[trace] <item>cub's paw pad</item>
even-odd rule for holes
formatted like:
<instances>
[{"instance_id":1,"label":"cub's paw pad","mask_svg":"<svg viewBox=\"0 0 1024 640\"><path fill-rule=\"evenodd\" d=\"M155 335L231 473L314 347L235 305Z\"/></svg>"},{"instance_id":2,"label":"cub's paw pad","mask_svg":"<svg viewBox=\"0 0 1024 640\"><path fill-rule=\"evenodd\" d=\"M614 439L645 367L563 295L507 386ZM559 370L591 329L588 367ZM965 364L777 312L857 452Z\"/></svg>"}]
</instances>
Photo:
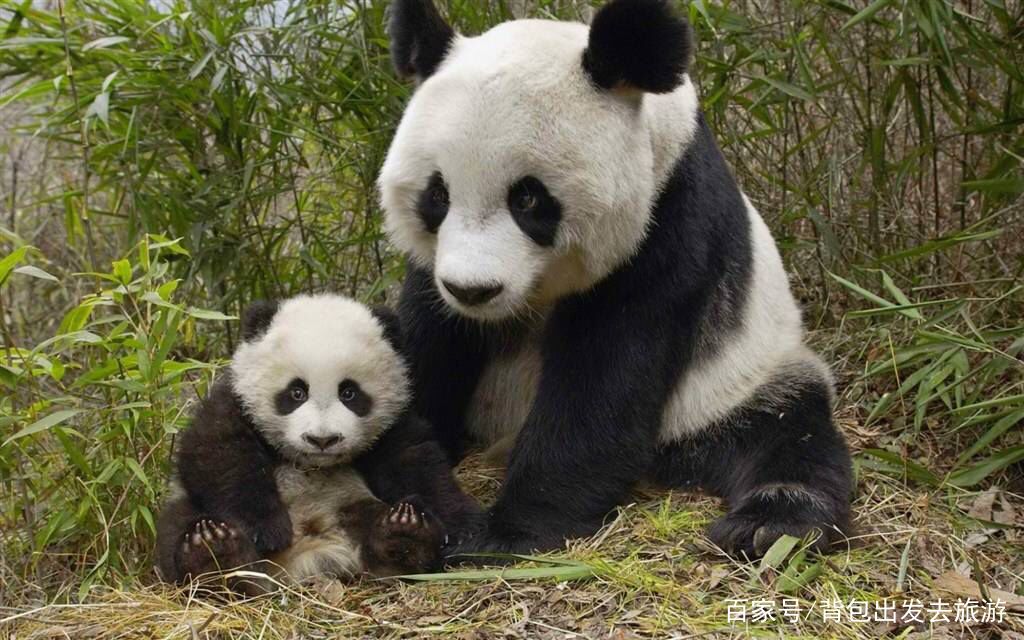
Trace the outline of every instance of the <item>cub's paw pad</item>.
<instances>
[{"instance_id":1,"label":"cub's paw pad","mask_svg":"<svg viewBox=\"0 0 1024 640\"><path fill-rule=\"evenodd\" d=\"M386 536L394 536L420 538L431 535L434 529L432 518L426 512L407 502L402 502L393 506L382 516L381 527Z\"/></svg>"},{"instance_id":2,"label":"cub's paw pad","mask_svg":"<svg viewBox=\"0 0 1024 640\"><path fill-rule=\"evenodd\" d=\"M244 540L240 531L224 522L210 519L200 519L184 535L181 548L182 563L186 573L196 575L223 568L230 568L247 562Z\"/></svg>"}]
</instances>

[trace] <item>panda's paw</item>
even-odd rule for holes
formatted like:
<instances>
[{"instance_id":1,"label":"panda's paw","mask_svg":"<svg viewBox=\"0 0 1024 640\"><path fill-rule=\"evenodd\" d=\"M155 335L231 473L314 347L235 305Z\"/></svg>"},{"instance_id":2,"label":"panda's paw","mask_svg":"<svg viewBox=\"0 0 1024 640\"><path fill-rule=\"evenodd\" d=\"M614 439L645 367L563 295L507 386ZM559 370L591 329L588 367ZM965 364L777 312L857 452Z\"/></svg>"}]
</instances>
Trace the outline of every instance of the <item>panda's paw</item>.
<instances>
[{"instance_id":1,"label":"panda's paw","mask_svg":"<svg viewBox=\"0 0 1024 640\"><path fill-rule=\"evenodd\" d=\"M255 560L254 550L239 528L222 521L206 518L197 520L184 534L180 549L182 573L194 577L209 573L233 568L247 564Z\"/></svg>"},{"instance_id":2,"label":"panda's paw","mask_svg":"<svg viewBox=\"0 0 1024 640\"><path fill-rule=\"evenodd\" d=\"M374 572L379 575L427 572L438 568L444 534L439 522L416 500L407 500L398 503L384 511L376 523L376 535L371 537L372 554L378 566Z\"/></svg>"},{"instance_id":3,"label":"panda's paw","mask_svg":"<svg viewBox=\"0 0 1024 640\"><path fill-rule=\"evenodd\" d=\"M731 555L753 559L763 556L780 537L787 535L799 538L808 538L811 550L820 553L828 552L833 545L844 538L843 531L846 527L848 506L831 501L811 490L790 490L785 492L773 490L752 493L711 525L707 535L716 545Z\"/></svg>"},{"instance_id":4,"label":"panda's paw","mask_svg":"<svg viewBox=\"0 0 1024 640\"><path fill-rule=\"evenodd\" d=\"M564 538L557 536L544 537L520 530L513 530L506 527L496 527L492 526L484 527L474 532L456 543L447 546L444 553L446 561L450 564L495 565L507 565L519 560L513 556L548 551L564 546Z\"/></svg>"},{"instance_id":5,"label":"panda's paw","mask_svg":"<svg viewBox=\"0 0 1024 640\"><path fill-rule=\"evenodd\" d=\"M439 545L441 541L440 527L436 520L421 506L409 501L404 501L394 505L381 516L378 527L385 537L405 538L428 541L437 541Z\"/></svg>"}]
</instances>

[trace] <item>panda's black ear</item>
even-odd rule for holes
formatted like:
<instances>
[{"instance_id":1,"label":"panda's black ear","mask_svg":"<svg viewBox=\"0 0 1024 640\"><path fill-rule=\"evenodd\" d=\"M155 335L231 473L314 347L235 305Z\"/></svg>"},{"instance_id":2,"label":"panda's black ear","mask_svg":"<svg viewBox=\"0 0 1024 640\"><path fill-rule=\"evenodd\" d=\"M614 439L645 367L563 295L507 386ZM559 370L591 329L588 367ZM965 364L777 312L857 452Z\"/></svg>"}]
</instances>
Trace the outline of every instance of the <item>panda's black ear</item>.
<instances>
[{"instance_id":1,"label":"panda's black ear","mask_svg":"<svg viewBox=\"0 0 1024 640\"><path fill-rule=\"evenodd\" d=\"M254 301L247 306L243 312L241 327L241 336L243 341L250 342L260 337L268 328L277 312L279 305L277 301Z\"/></svg>"},{"instance_id":2,"label":"panda's black ear","mask_svg":"<svg viewBox=\"0 0 1024 640\"><path fill-rule=\"evenodd\" d=\"M371 312L383 327L384 336L395 351L401 354L404 352L404 340L400 322L398 315L391 308L381 305L371 306Z\"/></svg>"},{"instance_id":3,"label":"panda's black ear","mask_svg":"<svg viewBox=\"0 0 1024 640\"><path fill-rule=\"evenodd\" d=\"M454 31L444 20L431 0L394 0L390 7L389 33L392 59L398 74L406 78L415 78L421 81L432 75L444 58L454 37Z\"/></svg>"},{"instance_id":4,"label":"panda's black ear","mask_svg":"<svg viewBox=\"0 0 1024 640\"><path fill-rule=\"evenodd\" d=\"M583 59L583 67L596 85L604 89L623 89L654 93L669 93L681 84L692 51L692 38L689 25L665 0L613 0L597 12L591 25L588 43Z\"/></svg>"}]
</instances>

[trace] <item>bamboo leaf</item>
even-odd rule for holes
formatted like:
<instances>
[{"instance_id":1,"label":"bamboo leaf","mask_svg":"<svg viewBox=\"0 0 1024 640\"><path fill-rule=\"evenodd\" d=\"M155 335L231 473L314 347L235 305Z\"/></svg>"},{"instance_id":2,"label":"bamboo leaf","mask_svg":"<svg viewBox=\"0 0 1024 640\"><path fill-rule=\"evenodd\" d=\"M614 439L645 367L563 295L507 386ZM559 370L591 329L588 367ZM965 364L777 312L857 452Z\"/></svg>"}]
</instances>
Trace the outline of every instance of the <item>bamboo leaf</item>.
<instances>
[{"instance_id":1,"label":"bamboo leaf","mask_svg":"<svg viewBox=\"0 0 1024 640\"><path fill-rule=\"evenodd\" d=\"M554 566L521 568L503 568L455 571L444 573L402 575L397 577L403 579L420 582L466 582L504 580L546 580L565 581L588 580L596 576L596 571L588 565L582 563L570 564L560 564Z\"/></svg>"},{"instance_id":2,"label":"bamboo leaf","mask_svg":"<svg viewBox=\"0 0 1024 640\"><path fill-rule=\"evenodd\" d=\"M862 452L863 454L882 461L890 466L890 470L898 472L910 479L929 486L939 486L941 482L938 476L920 464L905 458L893 452L880 449L869 449Z\"/></svg>"},{"instance_id":3,"label":"bamboo leaf","mask_svg":"<svg viewBox=\"0 0 1024 640\"><path fill-rule=\"evenodd\" d=\"M812 101L816 98L805 89L784 81L765 76L754 76L758 79L781 91L786 94L801 100Z\"/></svg>"},{"instance_id":4,"label":"bamboo leaf","mask_svg":"<svg viewBox=\"0 0 1024 640\"><path fill-rule=\"evenodd\" d=\"M97 94L90 106L87 110L85 115L86 119L94 116L99 118L105 125L109 126L109 103L110 95L107 91Z\"/></svg>"},{"instance_id":5,"label":"bamboo leaf","mask_svg":"<svg viewBox=\"0 0 1024 640\"><path fill-rule=\"evenodd\" d=\"M211 49L199 60L192 67L188 75L188 80L193 80L200 75L214 55L215 51Z\"/></svg>"},{"instance_id":6,"label":"bamboo leaf","mask_svg":"<svg viewBox=\"0 0 1024 640\"><path fill-rule=\"evenodd\" d=\"M955 466L958 468L975 455L988 447L991 443L1021 422L1024 418L1024 408L1021 409L1001 418L991 427L972 445L960 455Z\"/></svg>"},{"instance_id":7,"label":"bamboo leaf","mask_svg":"<svg viewBox=\"0 0 1024 640\"><path fill-rule=\"evenodd\" d=\"M862 22L871 18L882 9L891 4L893 0L875 0L872 3L852 17L840 27L840 32L845 31L854 26Z\"/></svg>"},{"instance_id":8,"label":"bamboo leaf","mask_svg":"<svg viewBox=\"0 0 1024 640\"><path fill-rule=\"evenodd\" d=\"M962 188L971 191L982 191L990 193L1007 194L1014 194L1024 192L1024 178L1002 178L998 179L990 179L967 181L962 182Z\"/></svg>"},{"instance_id":9,"label":"bamboo leaf","mask_svg":"<svg viewBox=\"0 0 1024 640\"><path fill-rule=\"evenodd\" d=\"M227 315L217 311L197 308L189 308L187 312L190 317L203 320L224 321L236 320L239 319L235 316Z\"/></svg>"},{"instance_id":10,"label":"bamboo leaf","mask_svg":"<svg viewBox=\"0 0 1024 640\"><path fill-rule=\"evenodd\" d=\"M59 281L56 277L37 267L28 265L16 268L12 272L40 279L59 283Z\"/></svg>"},{"instance_id":11,"label":"bamboo leaf","mask_svg":"<svg viewBox=\"0 0 1024 640\"><path fill-rule=\"evenodd\" d=\"M760 565L760 571L770 568L774 569L781 565L800 541L800 539L789 535L783 535L771 546L762 558Z\"/></svg>"},{"instance_id":12,"label":"bamboo leaf","mask_svg":"<svg viewBox=\"0 0 1024 640\"><path fill-rule=\"evenodd\" d=\"M124 36L107 36L92 41L82 46L82 52L86 52L91 50L107 48L129 41L131 38Z\"/></svg>"},{"instance_id":13,"label":"bamboo leaf","mask_svg":"<svg viewBox=\"0 0 1024 640\"><path fill-rule=\"evenodd\" d=\"M990 475L1024 459L1024 445L1006 449L967 469L953 474L948 479L949 484L962 488L969 488L979 483Z\"/></svg>"},{"instance_id":14,"label":"bamboo leaf","mask_svg":"<svg viewBox=\"0 0 1024 640\"><path fill-rule=\"evenodd\" d=\"M40 432L62 423L83 412L82 410L59 410L31 424L17 432L5 441L4 446L14 441Z\"/></svg>"},{"instance_id":15,"label":"bamboo leaf","mask_svg":"<svg viewBox=\"0 0 1024 640\"><path fill-rule=\"evenodd\" d=\"M29 248L28 246L21 246L0 260L0 285L4 282L14 268L23 261Z\"/></svg>"}]
</instances>

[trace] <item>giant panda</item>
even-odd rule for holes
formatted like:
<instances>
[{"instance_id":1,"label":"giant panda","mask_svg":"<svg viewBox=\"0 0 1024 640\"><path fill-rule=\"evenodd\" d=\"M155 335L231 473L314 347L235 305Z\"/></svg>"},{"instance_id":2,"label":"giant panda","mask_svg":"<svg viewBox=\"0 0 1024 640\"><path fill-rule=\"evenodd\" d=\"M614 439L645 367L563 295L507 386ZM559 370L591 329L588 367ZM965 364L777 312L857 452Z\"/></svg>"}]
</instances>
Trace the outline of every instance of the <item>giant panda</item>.
<instances>
[{"instance_id":1,"label":"giant panda","mask_svg":"<svg viewBox=\"0 0 1024 640\"><path fill-rule=\"evenodd\" d=\"M725 498L728 511L710 526L709 538L727 552L755 558L783 534L813 535L815 549L826 550L849 530L852 472L847 446L832 420L833 384L828 368L805 346L802 320L773 238L758 212L737 185L699 108L698 93L687 71L692 47L689 25L662 0L612 0L596 12L591 25L534 19L507 21L475 37L455 33L429 0L394 0L389 28L396 71L416 83L378 177L388 236L409 259L398 311L409 345L417 408L433 425L455 460L468 442L507 449L507 475L498 497L476 532L454 550L520 552L561 547L567 537L591 535L639 482L706 491Z\"/></svg>"},{"instance_id":2,"label":"giant panda","mask_svg":"<svg viewBox=\"0 0 1024 640\"><path fill-rule=\"evenodd\" d=\"M456 530L461 520L478 512L475 502L460 491L429 427L409 412L411 389L395 316L385 309L371 309L342 295L302 295L279 303L257 303L246 309L241 340L226 374L215 383L177 444L176 468L170 495L158 521L158 562L162 578L177 583L222 570L245 566L295 582L318 576L346 578L365 573L380 576L419 572L439 567L446 526ZM273 583L243 575L229 586L245 593L266 591Z\"/></svg>"}]
</instances>

